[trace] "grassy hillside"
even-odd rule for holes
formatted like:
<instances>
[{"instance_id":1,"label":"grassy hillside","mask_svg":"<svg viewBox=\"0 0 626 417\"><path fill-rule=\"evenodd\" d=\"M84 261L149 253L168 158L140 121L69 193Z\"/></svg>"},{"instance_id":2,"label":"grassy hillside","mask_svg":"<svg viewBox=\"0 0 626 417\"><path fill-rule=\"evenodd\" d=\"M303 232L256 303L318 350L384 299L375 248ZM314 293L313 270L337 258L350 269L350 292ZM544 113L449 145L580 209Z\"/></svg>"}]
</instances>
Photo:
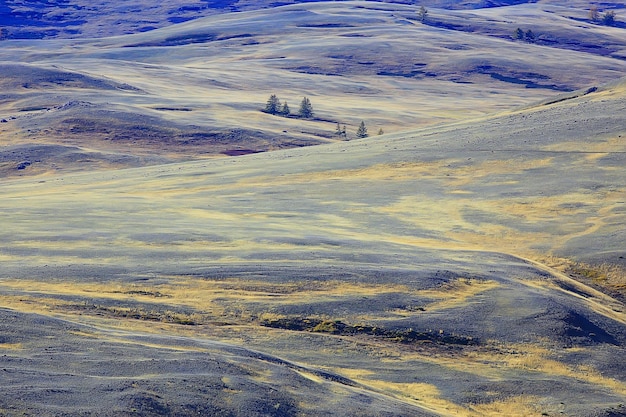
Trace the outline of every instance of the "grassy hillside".
<instances>
[{"instance_id":1,"label":"grassy hillside","mask_svg":"<svg viewBox=\"0 0 626 417\"><path fill-rule=\"evenodd\" d=\"M2 148L2 171L7 175L24 175L98 168L128 166L248 153L340 141L345 138L336 135L337 124L346 125L347 139L354 139L358 124L364 120L371 134L400 132L418 127L485 116L554 97L555 93L593 87L625 75L626 65L620 54L625 48L623 30L584 23L570 17L577 9L536 4L468 11L432 10L426 25L416 21L417 6L371 2L334 2L291 6L208 17L139 34L91 40L4 40L0 56L7 64L0 66L4 91L0 105L2 144L20 148ZM275 94L296 113L303 96L311 98L316 118L309 120L272 116L261 112L270 94ZM514 41L511 36L517 26L531 29L539 36L536 44ZM574 50L584 31L586 50ZM46 145L51 153L43 158L37 150ZM68 163L67 153L78 156ZM450 30L460 21L466 26Z\"/></svg>"},{"instance_id":2,"label":"grassy hillside","mask_svg":"<svg viewBox=\"0 0 626 417\"><path fill-rule=\"evenodd\" d=\"M11 319L3 321L4 366L13 378L2 394L4 409L42 415L77 414L100 406L87 403L90 392L103 392L113 414L135 410L156 415L175 415L202 401L201 413L277 415L466 415L619 415L626 393L624 370L624 303L593 288L608 285L618 298L623 287L624 229L624 83L583 95L498 116L355 141L232 158L32 180L27 178L2 183L2 303ZM21 334L19 329L36 319L31 313L67 320L45 324L49 338ZM61 371L72 376L58 396L45 382ZM37 369L38 390L16 401L14 396L32 382L31 369ZM91 360L95 348L114 356L122 349L126 361ZM587 272L591 286L577 282L564 273ZM594 266L600 263L614 267L610 277ZM266 390L282 395L258 395Z\"/></svg>"},{"instance_id":3,"label":"grassy hillside","mask_svg":"<svg viewBox=\"0 0 626 417\"><path fill-rule=\"evenodd\" d=\"M167 415L256 416L626 416L625 310L626 83L621 55L623 29L602 27L579 20L578 2L547 2L478 10L431 10L429 25L415 21L417 6L374 2L320 2L213 16L132 35L86 39L7 40L0 50L0 176L0 416L158 416ZM310 120L270 115L261 111L271 93L296 109L303 95L311 99L316 117ZM521 24L545 35L535 44L513 41L502 33ZM603 47L593 54L565 41L583 33ZM356 140L353 133L362 119L373 134L381 127L387 133ZM337 123L347 126L348 138L333 135ZM566 34L551 46L546 43L557 32Z\"/></svg>"},{"instance_id":4,"label":"grassy hillside","mask_svg":"<svg viewBox=\"0 0 626 417\"><path fill-rule=\"evenodd\" d=\"M84 0L49 0L44 2L24 0L6 0L0 7L0 26L3 30L0 38L17 39L106 37L132 33L144 32L211 15L271 8L281 5L314 3L318 0L301 1L291 0L276 2L265 0L177 0L161 3L143 0L137 1L131 5L109 0L88 1ZM431 0L419 3L431 7L453 9L473 9L487 7L507 6L533 2L522 0L488 1L479 0ZM553 1L548 3L583 9L590 7L588 2L576 1ZM409 0L393 0L387 2L393 4L414 4ZM610 9L623 6L618 2L605 5Z\"/></svg>"}]
</instances>

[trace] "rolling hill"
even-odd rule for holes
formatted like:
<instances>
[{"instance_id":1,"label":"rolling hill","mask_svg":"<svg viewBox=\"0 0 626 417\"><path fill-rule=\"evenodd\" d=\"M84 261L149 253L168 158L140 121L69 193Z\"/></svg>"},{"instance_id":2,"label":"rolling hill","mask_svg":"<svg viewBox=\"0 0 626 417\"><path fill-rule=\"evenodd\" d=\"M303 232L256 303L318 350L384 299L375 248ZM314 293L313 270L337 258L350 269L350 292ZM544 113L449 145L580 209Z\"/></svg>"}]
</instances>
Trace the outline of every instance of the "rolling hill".
<instances>
[{"instance_id":1,"label":"rolling hill","mask_svg":"<svg viewBox=\"0 0 626 417\"><path fill-rule=\"evenodd\" d=\"M492 117L368 139L224 159L53 177L44 180L16 179L2 183L2 275L3 331L3 371L13 378L2 394L4 410L42 415L75 415L100 409L105 401L116 416L133 408L154 416L181 413L199 398L212 414L281 415L366 415L362 403L372 404L371 415L558 415L619 415L624 396L624 303L539 262L581 261L624 266L624 169L624 82L582 96ZM107 392L100 403L88 403L92 392ZM59 372L68 378L58 393L46 380L59 387ZM259 395L267 389L280 397ZM105 359L122 354L123 362Z\"/></svg>"},{"instance_id":2,"label":"rolling hill","mask_svg":"<svg viewBox=\"0 0 626 417\"><path fill-rule=\"evenodd\" d=\"M3 40L2 95L0 211L0 415L72 416L193 415L230 416L626 416L625 310L626 86L620 57L534 44L421 24L412 19L416 6L368 2L321 2L207 17L143 33L96 39ZM623 29L598 27L563 17L574 10L550 3L475 10L435 10L432 17L451 24L461 16L478 27L525 13L536 23L553 16L562 28L580 25L603 39L618 39ZM272 116L259 111L272 92L296 106L298 96L311 97L318 118L310 120ZM360 119L389 133L357 140L342 140L331 134L337 122L353 127ZM267 151L226 158L231 151Z\"/></svg>"},{"instance_id":3,"label":"rolling hill","mask_svg":"<svg viewBox=\"0 0 626 417\"><path fill-rule=\"evenodd\" d=\"M381 129L388 133L492 114L553 97L555 93L595 87L625 75L623 29L582 22L584 8L537 4L474 10L431 10L428 25L416 21L417 6L371 2L321 2L205 17L147 32L97 39L4 40L0 49L3 95L0 104L0 128L5 146L20 146L2 149L2 170L5 175L23 175L87 169L128 166L248 153L333 142L343 139L335 134L337 124L346 126L350 139L363 119L373 135ZM310 97L317 118L310 120L269 116L261 112L270 94L275 94L296 113L303 96ZM517 26L534 29L538 43L516 42L511 37ZM50 148L45 159L38 150L42 145Z\"/></svg>"}]
</instances>

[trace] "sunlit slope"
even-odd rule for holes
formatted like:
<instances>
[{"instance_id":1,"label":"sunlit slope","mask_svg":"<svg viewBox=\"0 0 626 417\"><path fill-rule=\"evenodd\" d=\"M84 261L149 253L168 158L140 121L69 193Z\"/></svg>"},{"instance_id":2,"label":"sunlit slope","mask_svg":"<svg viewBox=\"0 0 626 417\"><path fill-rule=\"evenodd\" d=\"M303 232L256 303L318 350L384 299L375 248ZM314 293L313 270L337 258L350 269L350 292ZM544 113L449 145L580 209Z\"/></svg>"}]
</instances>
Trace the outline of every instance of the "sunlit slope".
<instances>
[{"instance_id":1,"label":"sunlit slope","mask_svg":"<svg viewBox=\"0 0 626 417\"><path fill-rule=\"evenodd\" d=\"M328 398L347 415L361 414L353 389L363 390L392 415L496 416L501 415L615 415L626 398L625 367L626 320L623 303L537 262L551 255L594 263L623 264L625 175L625 89L623 81L593 92L557 97L552 103L487 118L368 139L226 159L4 182L1 186L1 305L19 312L19 320L29 320L26 311L92 326L89 332L72 323L72 335L54 333L88 362L97 346L111 352L134 341L148 347L140 357L157 360L156 369L169 366L164 353L184 342L201 351L204 341L221 341L226 351L239 345L274 356L255 359L251 353L239 351L236 358L214 355L217 364L250 361L256 370L229 369L242 384L206 384L215 375L215 367L189 382L199 367L163 378L144 362L142 378L115 364L69 361L61 354L38 358L33 366L52 376L66 360L65 373L90 376L109 370L131 386L114 404L186 404L179 389L165 389L181 382L215 391L211 407L238 415L249 415L236 406L246 399L259 406L256 381L265 391L275 388L275 374L287 373L281 389L294 393L306 384L313 398ZM5 325L6 368L22 376L2 391L3 407L16 405L12 395L31 383L25 360L43 347L41 339L21 336L18 329ZM65 411L62 401L43 389L39 397L21 402L36 414L51 404ZM294 394L287 401L306 415L316 415L316 405ZM68 382L66 390L82 402L89 392ZM195 353L184 354L178 366L194 363ZM165 337L162 341L148 340L149 333ZM141 355L129 353L132 362Z\"/></svg>"},{"instance_id":2,"label":"sunlit slope","mask_svg":"<svg viewBox=\"0 0 626 417\"><path fill-rule=\"evenodd\" d=\"M330 240L377 241L456 249L504 250L514 253L555 253L579 259L604 253L611 262L619 262L624 196L624 103L623 82L613 87L568 100L472 122L439 126L410 133L380 136L352 142L229 159L57 178L39 182L11 181L3 184L6 224L4 240L46 240L32 221L38 221L54 239L60 234L84 233L84 227L104 233L103 239L85 240L86 248L124 237L141 254L143 238L133 237L135 229L167 236L171 230L193 234L184 238L180 250L197 239L225 243L218 251L241 257L248 247L226 243L240 240L262 246L273 239L323 237ZM33 216L26 225L18 222L19 216L28 216L31 210L49 216ZM601 243L585 247L579 242L599 238ZM26 229L12 231L11 224ZM88 256L94 262L100 257Z\"/></svg>"}]
</instances>

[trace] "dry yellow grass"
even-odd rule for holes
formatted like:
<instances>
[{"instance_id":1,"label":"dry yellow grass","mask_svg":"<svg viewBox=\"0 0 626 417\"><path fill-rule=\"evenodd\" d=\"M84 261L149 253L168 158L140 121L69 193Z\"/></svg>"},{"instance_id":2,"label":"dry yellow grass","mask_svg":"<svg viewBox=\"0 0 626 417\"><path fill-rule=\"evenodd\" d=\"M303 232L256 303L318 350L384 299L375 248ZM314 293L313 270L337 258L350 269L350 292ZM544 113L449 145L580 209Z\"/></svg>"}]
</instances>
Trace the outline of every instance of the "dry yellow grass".
<instances>
[{"instance_id":1,"label":"dry yellow grass","mask_svg":"<svg viewBox=\"0 0 626 417\"><path fill-rule=\"evenodd\" d=\"M471 299L482 293L500 287L497 282L489 280L480 280L468 278L460 278L436 289L420 291L416 294L430 298L440 299L425 306L429 311L447 309L457 307L472 302Z\"/></svg>"},{"instance_id":2,"label":"dry yellow grass","mask_svg":"<svg viewBox=\"0 0 626 417\"><path fill-rule=\"evenodd\" d=\"M566 275L574 278L584 283L590 284L616 292L620 293L623 297L626 297L626 270L623 266L605 262L592 264L588 263L555 256L537 255L536 259L540 262Z\"/></svg>"},{"instance_id":3,"label":"dry yellow grass","mask_svg":"<svg viewBox=\"0 0 626 417\"><path fill-rule=\"evenodd\" d=\"M485 404L477 404L470 406L471 414L467 414L470 416L501 417L499 416L518 417L538 417L548 415L539 404L541 398L532 396L517 396L503 400ZM563 416L565 414L559 413Z\"/></svg>"},{"instance_id":4,"label":"dry yellow grass","mask_svg":"<svg viewBox=\"0 0 626 417\"><path fill-rule=\"evenodd\" d=\"M23 349L23 347L22 343L0 343L0 350L18 350Z\"/></svg>"},{"instance_id":5,"label":"dry yellow grass","mask_svg":"<svg viewBox=\"0 0 626 417\"><path fill-rule=\"evenodd\" d=\"M342 369L341 373L362 384L375 390L417 405L442 416L475 417L499 417L503 416L520 417L538 417L542 415L542 408L538 406L539 398L531 396L517 396L482 404L474 404L460 405L444 399L436 386L425 383L396 383L376 379L376 375L371 371L355 369Z\"/></svg>"}]
</instances>

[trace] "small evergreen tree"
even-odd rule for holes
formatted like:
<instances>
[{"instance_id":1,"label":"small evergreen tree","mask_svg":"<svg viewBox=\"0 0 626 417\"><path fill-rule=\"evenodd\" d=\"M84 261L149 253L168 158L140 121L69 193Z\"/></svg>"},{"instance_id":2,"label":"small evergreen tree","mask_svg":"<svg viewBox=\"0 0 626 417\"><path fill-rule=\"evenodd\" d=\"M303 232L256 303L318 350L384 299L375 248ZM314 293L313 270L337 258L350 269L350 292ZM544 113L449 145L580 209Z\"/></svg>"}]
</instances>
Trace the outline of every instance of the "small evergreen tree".
<instances>
[{"instance_id":1,"label":"small evergreen tree","mask_svg":"<svg viewBox=\"0 0 626 417\"><path fill-rule=\"evenodd\" d=\"M589 17L591 21L595 22L599 21L600 18L598 8L596 5L592 5L589 10Z\"/></svg>"},{"instance_id":2,"label":"small evergreen tree","mask_svg":"<svg viewBox=\"0 0 626 417\"><path fill-rule=\"evenodd\" d=\"M306 97L304 97L302 101L300 106L299 113L300 117L305 118L312 118L313 116L313 109L310 100Z\"/></svg>"},{"instance_id":3,"label":"small evergreen tree","mask_svg":"<svg viewBox=\"0 0 626 417\"><path fill-rule=\"evenodd\" d=\"M603 15L602 20L603 23L608 26L613 26L615 23L615 18L616 16L615 12L611 10L612 11L608 11Z\"/></svg>"},{"instance_id":4,"label":"small evergreen tree","mask_svg":"<svg viewBox=\"0 0 626 417\"><path fill-rule=\"evenodd\" d=\"M358 129L357 128L356 137L359 138L365 138L369 136L364 121L361 121L361 122Z\"/></svg>"},{"instance_id":5,"label":"small evergreen tree","mask_svg":"<svg viewBox=\"0 0 626 417\"><path fill-rule=\"evenodd\" d=\"M378 135L383 135L384 133L383 129L381 127L378 132Z\"/></svg>"},{"instance_id":6,"label":"small evergreen tree","mask_svg":"<svg viewBox=\"0 0 626 417\"><path fill-rule=\"evenodd\" d=\"M335 134L338 136L341 136L343 133L343 131L342 131L340 123L338 121L336 128Z\"/></svg>"},{"instance_id":7,"label":"small evergreen tree","mask_svg":"<svg viewBox=\"0 0 626 417\"><path fill-rule=\"evenodd\" d=\"M284 116L289 116L290 114L290 109L286 101L285 101L283 105L280 113Z\"/></svg>"},{"instance_id":8,"label":"small evergreen tree","mask_svg":"<svg viewBox=\"0 0 626 417\"><path fill-rule=\"evenodd\" d=\"M418 20L423 23L425 23L427 19L428 11L422 4L417 14Z\"/></svg>"},{"instance_id":9,"label":"small evergreen tree","mask_svg":"<svg viewBox=\"0 0 626 417\"><path fill-rule=\"evenodd\" d=\"M338 136L345 138L343 139L347 138L346 127L345 125L342 126L338 121L336 128L335 134Z\"/></svg>"},{"instance_id":10,"label":"small evergreen tree","mask_svg":"<svg viewBox=\"0 0 626 417\"><path fill-rule=\"evenodd\" d=\"M530 43L534 43L536 39L536 37L534 33L530 29L526 31L525 36L525 40Z\"/></svg>"},{"instance_id":11,"label":"small evergreen tree","mask_svg":"<svg viewBox=\"0 0 626 417\"><path fill-rule=\"evenodd\" d=\"M522 29L518 27L515 31L514 34L514 39L519 40L524 40L525 35L523 30Z\"/></svg>"},{"instance_id":12,"label":"small evergreen tree","mask_svg":"<svg viewBox=\"0 0 626 417\"><path fill-rule=\"evenodd\" d=\"M275 94L272 94L268 100L265 107L264 111L267 113L274 115L279 113L281 109L280 104L280 102L278 98Z\"/></svg>"}]
</instances>

